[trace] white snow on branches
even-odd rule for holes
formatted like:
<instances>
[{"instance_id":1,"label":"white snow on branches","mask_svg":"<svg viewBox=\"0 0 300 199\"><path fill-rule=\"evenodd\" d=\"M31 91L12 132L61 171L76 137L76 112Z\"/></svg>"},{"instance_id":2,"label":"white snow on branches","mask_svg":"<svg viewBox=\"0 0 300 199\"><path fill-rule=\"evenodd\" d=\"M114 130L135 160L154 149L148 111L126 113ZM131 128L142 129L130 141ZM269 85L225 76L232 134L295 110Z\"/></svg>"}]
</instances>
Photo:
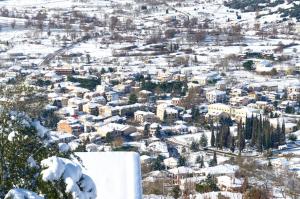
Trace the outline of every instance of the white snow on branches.
<instances>
[{"instance_id":1,"label":"white snow on branches","mask_svg":"<svg viewBox=\"0 0 300 199\"><path fill-rule=\"evenodd\" d=\"M36 162L32 156L30 156L27 160L27 162L31 168L37 168L38 166Z\"/></svg>"},{"instance_id":2,"label":"white snow on branches","mask_svg":"<svg viewBox=\"0 0 300 199\"><path fill-rule=\"evenodd\" d=\"M32 124L36 129L39 137L43 138L47 133L49 130L45 127L41 125L40 121L36 120L32 122Z\"/></svg>"},{"instance_id":3,"label":"white snow on branches","mask_svg":"<svg viewBox=\"0 0 300 199\"><path fill-rule=\"evenodd\" d=\"M18 133L16 131L12 131L10 134L9 132L8 139L11 143L12 142L14 138L15 138Z\"/></svg>"},{"instance_id":4,"label":"white snow on branches","mask_svg":"<svg viewBox=\"0 0 300 199\"><path fill-rule=\"evenodd\" d=\"M7 198L14 199L44 199L44 198L40 196L35 193L25 189L13 189L11 190L6 194L5 199L9 199Z\"/></svg>"},{"instance_id":5,"label":"white snow on branches","mask_svg":"<svg viewBox=\"0 0 300 199\"><path fill-rule=\"evenodd\" d=\"M42 161L41 164L46 169L42 171L42 178L44 181L48 181L52 182L58 180L62 178L66 184L66 192L71 193L74 199L92 199L96 198L96 188L94 183L90 177L82 173L82 170L80 165L68 159L67 159L54 156L49 158Z\"/></svg>"},{"instance_id":6,"label":"white snow on branches","mask_svg":"<svg viewBox=\"0 0 300 199\"><path fill-rule=\"evenodd\" d=\"M59 150L60 152L65 153L63 152L68 152L70 150L70 146L68 144L64 143L60 143L58 144Z\"/></svg>"}]
</instances>

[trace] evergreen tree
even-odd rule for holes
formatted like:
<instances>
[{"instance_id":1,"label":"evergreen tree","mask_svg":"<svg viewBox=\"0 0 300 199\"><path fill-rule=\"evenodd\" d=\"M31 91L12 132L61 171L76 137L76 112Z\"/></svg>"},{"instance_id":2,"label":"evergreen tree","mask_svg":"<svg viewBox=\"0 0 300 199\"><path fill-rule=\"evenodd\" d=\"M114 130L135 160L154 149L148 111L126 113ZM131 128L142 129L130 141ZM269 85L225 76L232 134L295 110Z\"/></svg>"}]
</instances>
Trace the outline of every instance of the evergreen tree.
<instances>
[{"instance_id":1,"label":"evergreen tree","mask_svg":"<svg viewBox=\"0 0 300 199\"><path fill-rule=\"evenodd\" d=\"M234 152L235 150L235 139L232 135L231 142L231 147L230 148L231 152Z\"/></svg>"},{"instance_id":2,"label":"evergreen tree","mask_svg":"<svg viewBox=\"0 0 300 199\"><path fill-rule=\"evenodd\" d=\"M250 118L246 117L245 127L245 131L244 136L245 134L245 139L249 140L250 138L251 140L251 119L253 118Z\"/></svg>"},{"instance_id":3,"label":"evergreen tree","mask_svg":"<svg viewBox=\"0 0 300 199\"><path fill-rule=\"evenodd\" d=\"M164 157L160 155L152 162L151 166L153 171L154 170L163 170L165 168L163 164L163 161Z\"/></svg>"},{"instance_id":4,"label":"evergreen tree","mask_svg":"<svg viewBox=\"0 0 300 199\"><path fill-rule=\"evenodd\" d=\"M271 168L272 166L272 164L269 158L268 161L268 167Z\"/></svg>"},{"instance_id":5,"label":"evergreen tree","mask_svg":"<svg viewBox=\"0 0 300 199\"><path fill-rule=\"evenodd\" d=\"M215 145L216 139L215 138L214 127L212 127L211 132L211 137L210 141L211 143L211 147L214 147Z\"/></svg>"},{"instance_id":6,"label":"evergreen tree","mask_svg":"<svg viewBox=\"0 0 300 199\"><path fill-rule=\"evenodd\" d=\"M262 138L263 140L262 129L262 117L260 114L260 118L257 125L258 125L257 129L256 140L255 144L258 151L261 152L262 152L262 147L263 143Z\"/></svg>"},{"instance_id":7,"label":"evergreen tree","mask_svg":"<svg viewBox=\"0 0 300 199\"><path fill-rule=\"evenodd\" d=\"M216 166L217 164L217 156L215 151L214 150L213 159L210 161L209 166Z\"/></svg>"},{"instance_id":8,"label":"evergreen tree","mask_svg":"<svg viewBox=\"0 0 300 199\"><path fill-rule=\"evenodd\" d=\"M284 145L286 143L285 138L286 140L285 129L285 122L283 119L282 124L282 126L279 138L279 145Z\"/></svg>"},{"instance_id":9,"label":"evergreen tree","mask_svg":"<svg viewBox=\"0 0 300 199\"><path fill-rule=\"evenodd\" d=\"M261 133L259 133L256 143L256 147L259 152L262 152L263 148L262 141L262 137Z\"/></svg>"},{"instance_id":10,"label":"evergreen tree","mask_svg":"<svg viewBox=\"0 0 300 199\"><path fill-rule=\"evenodd\" d=\"M2 99L5 95L6 100L5 102L1 101L0 122L0 198L4 198L5 194L10 190L17 187L29 190L38 193L44 194L46 198L50 199L63 198L71 198L71 195L65 191L66 186L62 180L51 183L43 182L41 175L42 167L40 164L42 160L52 156L58 156L66 158L70 158L71 152L61 153L57 145L57 144L47 141L47 134L40 132L38 132L34 125L37 122L32 119L33 117L38 118L38 114L42 112L41 106L38 104L43 104L38 96L35 99L35 90L22 85L15 85L9 88L0 88L1 92L0 93Z\"/></svg>"},{"instance_id":11,"label":"evergreen tree","mask_svg":"<svg viewBox=\"0 0 300 199\"><path fill-rule=\"evenodd\" d=\"M197 142L193 140L191 144L191 145L190 149L194 152L199 151L199 143L197 143Z\"/></svg>"},{"instance_id":12,"label":"evergreen tree","mask_svg":"<svg viewBox=\"0 0 300 199\"><path fill-rule=\"evenodd\" d=\"M200 118L200 114L199 109L195 106L193 106L191 112L192 115L192 119L196 122L198 122Z\"/></svg>"},{"instance_id":13,"label":"evergreen tree","mask_svg":"<svg viewBox=\"0 0 300 199\"><path fill-rule=\"evenodd\" d=\"M257 139L258 128L259 126L257 117L254 117L252 123L252 129L251 144L253 146L255 146Z\"/></svg>"},{"instance_id":14,"label":"evergreen tree","mask_svg":"<svg viewBox=\"0 0 300 199\"><path fill-rule=\"evenodd\" d=\"M246 126L245 139L249 140L252 139L253 128L254 118L253 113L251 117L252 118L247 118L246 122Z\"/></svg>"},{"instance_id":15,"label":"evergreen tree","mask_svg":"<svg viewBox=\"0 0 300 199\"><path fill-rule=\"evenodd\" d=\"M144 137L148 138L150 135L150 124L148 123L147 122L144 126Z\"/></svg>"},{"instance_id":16,"label":"evergreen tree","mask_svg":"<svg viewBox=\"0 0 300 199\"><path fill-rule=\"evenodd\" d=\"M240 153L245 147L245 139L243 130L242 125L242 121L240 121L238 125L238 148Z\"/></svg>"},{"instance_id":17,"label":"evergreen tree","mask_svg":"<svg viewBox=\"0 0 300 199\"><path fill-rule=\"evenodd\" d=\"M216 152L214 152L213 156L213 160L217 165L217 157Z\"/></svg>"},{"instance_id":18,"label":"evergreen tree","mask_svg":"<svg viewBox=\"0 0 300 199\"><path fill-rule=\"evenodd\" d=\"M130 104L134 104L138 102L138 99L135 93L131 93L129 97L129 99L128 103Z\"/></svg>"},{"instance_id":19,"label":"evergreen tree","mask_svg":"<svg viewBox=\"0 0 300 199\"><path fill-rule=\"evenodd\" d=\"M267 127L266 123L266 119L263 119L262 124L262 145L264 150L266 147L266 136L267 132L266 134L267 128L265 127Z\"/></svg>"},{"instance_id":20,"label":"evergreen tree","mask_svg":"<svg viewBox=\"0 0 300 199\"><path fill-rule=\"evenodd\" d=\"M276 134L275 130L271 125L270 130L270 147L272 148L276 147Z\"/></svg>"},{"instance_id":21,"label":"evergreen tree","mask_svg":"<svg viewBox=\"0 0 300 199\"><path fill-rule=\"evenodd\" d=\"M200 144L202 147L206 147L208 143L206 142L208 142L207 139L206 135L203 133L201 136L200 140Z\"/></svg>"},{"instance_id":22,"label":"evergreen tree","mask_svg":"<svg viewBox=\"0 0 300 199\"><path fill-rule=\"evenodd\" d=\"M196 161L196 163L201 163L201 156L197 156Z\"/></svg>"},{"instance_id":23,"label":"evergreen tree","mask_svg":"<svg viewBox=\"0 0 300 199\"><path fill-rule=\"evenodd\" d=\"M278 147L279 143L279 142L281 131L279 119L277 119L277 126L275 130L272 135L272 147Z\"/></svg>"},{"instance_id":24,"label":"evergreen tree","mask_svg":"<svg viewBox=\"0 0 300 199\"><path fill-rule=\"evenodd\" d=\"M230 137L230 129L228 124L224 124L223 127L222 134L223 132L222 136L223 134L222 139L222 147L224 147L229 148L231 140Z\"/></svg>"},{"instance_id":25,"label":"evergreen tree","mask_svg":"<svg viewBox=\"0 0 300 199\"><path fill-rule=\"evenodd\" d=\"M267 119L264 123L264 129L263 127L264 131L264 149L268 149L272 147L271 138L271 128L270 123Z\"/></svg>"},{"instance_id":26,"label":"evergreen tree","mask_svg":"<svg viewBox=\"0 0 300 199\"><path fill-rule=\"evenodd\" d=\"M155 136L157 137L161 137L161 126L159 125L158 124L155 130Z\"/></svg>"},{"instance_id":27,"label":"evergreen tree","mask_svg":"<svg viewBox=\"0 0 300 199\"><path fill-rule=\"evenodd\" d=\"M204 158L205 157L201 156L200 168L204 168Z\"/></svg>"},{"instance_id":28,"label":"evergreen tree","mask_svg":"<svg viewBox=\"0 0 300 199\"><path fill-rule=\"evenodd\" d=\"M180 156L178 160L178 166L186 166L186 158L184 156Z\"/></svg>"},{"instance_id":29,"label":"evergreen tree","mask_svg":"<svg viewBox=\"0 0 300 199\"><path fill-rule=\"evenodd\" d=\"M215 145L216 147L221 149L222 147L222 132L221 134L222 129L218 127L217 126L216 140L216 144Z\"/></svg>"}]
</instances>

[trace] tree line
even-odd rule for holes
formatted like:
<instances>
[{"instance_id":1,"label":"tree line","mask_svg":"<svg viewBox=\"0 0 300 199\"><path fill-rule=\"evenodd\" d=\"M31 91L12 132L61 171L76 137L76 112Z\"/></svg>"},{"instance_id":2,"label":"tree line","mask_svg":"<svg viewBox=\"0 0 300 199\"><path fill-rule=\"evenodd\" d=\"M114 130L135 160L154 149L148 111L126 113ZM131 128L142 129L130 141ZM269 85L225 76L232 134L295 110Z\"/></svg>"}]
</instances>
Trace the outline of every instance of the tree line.
<instances>
[{"instance_id":1,"label":"tree line","mask_svg":"<svg viewBox=\"0 0 300 199\"><path fill-rule=\"evenodd\" d=\"M233 153L237 148L240 153L246 147L246 143L248 143L250 147L256 148L258 152L262 152L263 150L267 150L272 148L276 148L281 145L284 145L286 136L285 128L285 124L284 120L281 125L278 118L277 123L276 129L272 126L268 118L263 118L261 115L257 116L252 116L247 118L244 124L241 120L237 125L237 136L233 136L230 131L230 119L225 119L221 118L219 123L216 128L211 124L211 146L219 148L229 148Z\"/></svg>"}]
</instances>

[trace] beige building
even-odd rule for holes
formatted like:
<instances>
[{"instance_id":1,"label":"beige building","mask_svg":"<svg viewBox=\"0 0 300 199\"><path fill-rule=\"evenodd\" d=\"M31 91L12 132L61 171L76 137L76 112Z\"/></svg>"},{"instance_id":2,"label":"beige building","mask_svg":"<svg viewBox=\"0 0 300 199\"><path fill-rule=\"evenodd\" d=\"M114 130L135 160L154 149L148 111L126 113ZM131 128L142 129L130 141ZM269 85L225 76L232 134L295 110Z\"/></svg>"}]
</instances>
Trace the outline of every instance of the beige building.
<instances>
[{"instance_id":1,"label":"beige building","mask_svg":"<svg viewBox=\"0 0 300 199\"><path fill-rule=\"evenodd\" d=\"M78 97L75 97L68 99L68 107L72 107L78 110L79 111L83 111L83 105L89 102L88 101L87 99L83 99Z\"/></svg>"},{"instance_id":2,"label":"beige building","mask_svg":"<svg viewBox=\"0 0 300 199\"><path fill-rule=\"evenodd\" d=\"M60 132L71 134L77 136L82 133L83 133L84 129L83 125L77 120L72 118L67 118L66 120L62 120L58 122L57 127L57 131Z\"/></svg>"},{"instance_id":3,"label":"beige building","mask_svg":"<svg viewBox=\"0 0 300 199\"><path fill-rule=\"evenodd\" d=\"M151 112L141 111L136 111L134 114L135 121L139 122L140 123L148 122L153 123L156 119L156 118L155 114Z\"/></svg>"},{"instance_id":4,"label":"beige building","mask_svg":"<svg viewBox=\"0 0 300 199\"><path fill-rule=\"evenodd\" d=\"M105 117L113 116L117 115L124 116L128 114L135 114L133 113L139 110L145 110L145 105L137 103L135 104L120 106L114 106L116 107L110 106L105 106L99 107L99 115Z\"/></svg>"},{"instance_id":5,"label":"beige building","mask_svg":"<svg viewBox=\"0 0 300 199\"><path fill-rule=\"evenodd\" d=\"M299 101L300 99L300 92L293 92L288 94L288 99L294 101Z\"/></svg>"},{"instance_id":6,"label":"beige building","mask_svg":"<svg viewBox=\"0 0 300 199\"><path fill-rule=\"evenodd\" d=\"M219 115L222 113L226 113L230 114L231 112L231 106L225 104L219 103L214 103L216 104L212 104L208 105L208 114L212 116Z\"/></svg>"},{"instance_id":7,"label":"beige building","mask_svg":"<svg viewBox=\"0 0 300 199\"><path fill-rule=\"evenodd\" d=\"M242 96L244 97L231 97L229 101L230 103L230 105L235 106L246 106L249 102L249 98L246 96Z\"/></svg>"},{"instance_id":8,"label":"beige building","mask_svg":"<svg viewBox=\"0 0 300 199\"><path fill-rule=\"evenodd\" d=\"M296 92L300 92L300 85L298 86L291 86L287 88L287 92L290 93Z\"/></svg>"},{"instance_id":9,"label":"beige building","mask_svg":"<svg viewBox=\"0 0 300 199\"><path fill-rule=\"evenodd\" d=\"M246 107L232 107L229 105L224 104L220 103L214 103L216 104L212 104L208 105L208 115L211 116L215 117L221 115L222 113L226 113L230 116L235 120L237 121L242 120L244 123L245 121L247 116L251 116L254 112L254 114L259 114L259 110L253 109Z\"/></svg>"},{"instance_id":10,"label":"beige building","mask_svg":"<svg viewBox=\"0 0 300 199\"><path fill-rule=\"evenodd\" d=\"M177 110L169 105L167 104L159 104L157 107L157 116L161 121L168 122L175 122L178 118L178 110Z\"/></svg>"},{"instance_id":11,"label":"beige building","mask_svg":"<svg viewBox=\"0 0 300 199\"><path fill-rule=\"evenodd\" d=\"M296 72L300 72L300 63L297 63L295 66L295 70Z\"/></svg>"},{"instance_id":12,"label":"beige building","mask_svg":"<svg viewBox=\"0 0 300 199\"><path fill-rule=\"evenodd\" d=\"M84 104L83 107L83 112L93 115L97 116L98 114L98 106L100 106L99 104L95 103L86 103L88 104Z\"/></svg>"},{"instance_id":13,"label":"beige building","mask_svg":"<svg viewBox=\"0 0 300 199\"><path fill-rule=\"evenodd\" d=\"M100 136L104 137L109 133L111 133L113 136L128 135L132 133L136 132L136 128L132 126L126 125L115 123L110 123L103 126L101 126L97 128L97 132Z\"/></svg>"},{"instance_id":14,"label":"beige building","mask_svg":"<svg viewBox=\"0 0 300 199\"><path fill-rule=\"evenodd\" d=\"M256 104L258 109L262 109L262 110L266 108L268 106L268 102L264 101L256 101Z\"/></svg>"},{"instance_id":15,"label":"beige building","mask_svg":"<svg viewBox=\"0 0 300 199\"><path fill-rule=\"evenodd\" d=\"M300 100L300 85L294 85L296 86L291 86L287 88L288 95L288 99L291 100L296 101Z\"/></svg>"}]
</instances>

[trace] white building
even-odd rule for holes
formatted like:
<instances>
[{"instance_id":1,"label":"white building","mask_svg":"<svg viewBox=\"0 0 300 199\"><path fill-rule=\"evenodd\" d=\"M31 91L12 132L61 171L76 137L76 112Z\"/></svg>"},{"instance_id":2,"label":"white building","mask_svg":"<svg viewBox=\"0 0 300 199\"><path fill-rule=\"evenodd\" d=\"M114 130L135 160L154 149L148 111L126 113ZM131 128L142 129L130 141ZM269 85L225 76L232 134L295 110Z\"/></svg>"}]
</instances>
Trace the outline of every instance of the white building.
<instances>
[{"instance_id":1,"label":"white building","mask_svg":"<svg viewBox=\"0 0 300 199\"><path fill-rule=\"evenodd\" d=\"M224 102L226 99L226 92L218 90L212 90L214 91L210 91L206 93L206 97L209 102L212 103Z\"/></svg>"}]
</instances>

